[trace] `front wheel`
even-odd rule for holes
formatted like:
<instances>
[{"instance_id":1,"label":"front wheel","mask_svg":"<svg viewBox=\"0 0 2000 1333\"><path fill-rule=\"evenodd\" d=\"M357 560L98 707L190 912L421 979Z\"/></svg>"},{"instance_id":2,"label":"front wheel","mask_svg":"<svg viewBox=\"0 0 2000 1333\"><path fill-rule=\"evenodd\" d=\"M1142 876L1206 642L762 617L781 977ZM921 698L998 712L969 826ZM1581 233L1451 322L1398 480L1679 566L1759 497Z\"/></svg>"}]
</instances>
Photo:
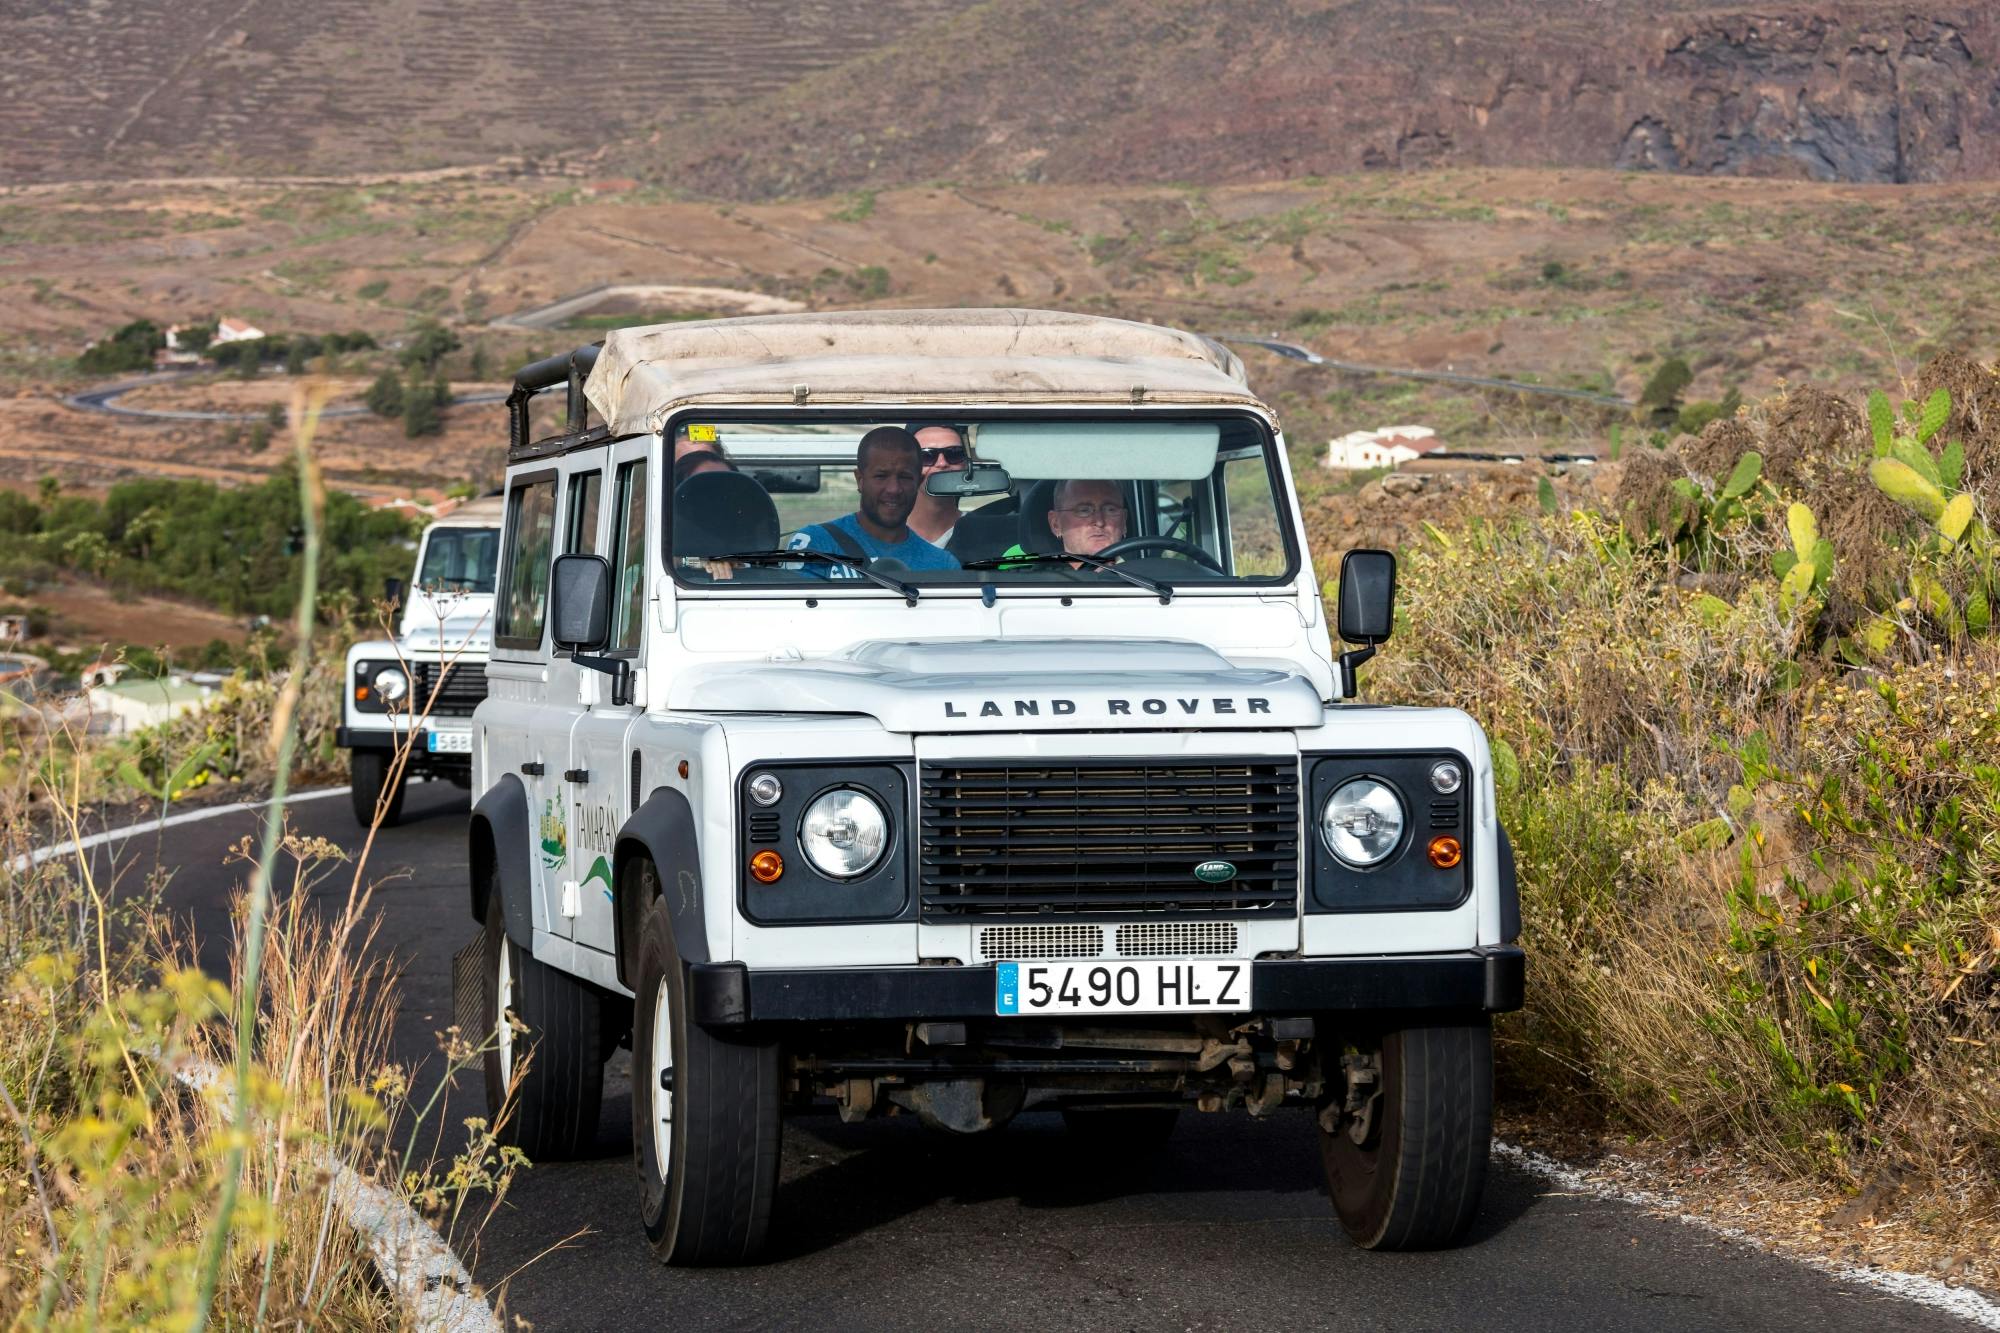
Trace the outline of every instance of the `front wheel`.
<instances>
[{"instance_id":1,"label":"front wheel","mask_svg":"<svg viewBox=\"0 0 2000 1333\"><path fill-rule=\"evenodd\" d=\"M769 1229L780 1166L780 1053L777 1043L738 1041L710 1032L688 1019L688 979L676 949L666 905L657 897L646 907L641 929L634 1005L632 1126L635 1161L640 1175L642 1224L659 1259L672 1265L703 1266L748 1262L760 1256Z\"/></svg>"},{"instance_id":2,"label":"front wheel","mask_svg":"<svg viewBox=\"0 0 2000 1333\"><path fill-rule=\"evenodd\" d=\"M1350 1237L1365 1249L1406 1250L1448 1247L1462 1239L1475 1217L1481 1197L1491 1138L1492 1070L1490 1019L1480 1014L1476 1022L1401 1028L1350 1048L1327 1073L1334 1098L1321 1108L1319 1133L1324 1167L1335 1212Z\"/></svg>"},{"instance_id":3,"label":"front wheel","mask_svg":"<svg viewBox=\"0 0 2000 1333\"><path fill-rule=\"evenodd\" d=\"M395 751L357 748L350 753L350 794L354 816L361 827L393 827L400 822L406 785L404 772L395 765Z\"/></svg>"}]
</instances>

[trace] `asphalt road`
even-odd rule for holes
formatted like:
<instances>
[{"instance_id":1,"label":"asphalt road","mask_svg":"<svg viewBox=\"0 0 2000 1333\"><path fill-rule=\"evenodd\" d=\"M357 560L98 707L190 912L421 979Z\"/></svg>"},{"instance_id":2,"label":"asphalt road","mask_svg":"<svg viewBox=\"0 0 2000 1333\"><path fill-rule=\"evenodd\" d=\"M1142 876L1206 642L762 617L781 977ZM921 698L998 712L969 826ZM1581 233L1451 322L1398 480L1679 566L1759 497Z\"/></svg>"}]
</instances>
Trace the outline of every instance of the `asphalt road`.
<instances>
[{"instance_id":1,"label":"asphalt road","mask_svg":"<svg viewBox=\"0 0 2000 1333\"><path fill-rule=\"evenodd\" d=\"M629 1149L626 1056L614 1059L596 1157L527 1170L466 1259L483 1284L505 1282L505 1309L544 1329L812 1327L816 1329L1238 1329L1242 1328L1768 1330L1965 1330L1958 1319L1817 1273L1624 1204L1567 1194L1496 1160L1472 1242L1446 1254L1375 1255L1349 1246L1324 1200L1310 1123L1299 1112L1261 1120L1188 1112L1164 1153L1123 1161L1077 1154L1053 1115L1025 1115L997 1135L955 1140L903 1118L844 1127L829 1115L788 1121L775 1257L755 1268L673 1271L656 1264L637 1227ZM466 795L441 783L412 789L403 826L380 836L373 865L382 920L379 944L401 962L403 1005L393 1037L396 1053L437 1075L435 1032L449 1023L449 956L472 935L462 845ZM237 814L134 837L115 852L131 878L156 861L173 872L168 898L218 950L228 939L227 897L243 867L223 865L225 848L255 827L255 815ZM292 813L297 831L358 844L345 797L306 803ZM453 1094L441 1123L484 1112L476 1081ZM346 893L337 879L317 890L323 898Z\"/></svg>"}]
</instances>

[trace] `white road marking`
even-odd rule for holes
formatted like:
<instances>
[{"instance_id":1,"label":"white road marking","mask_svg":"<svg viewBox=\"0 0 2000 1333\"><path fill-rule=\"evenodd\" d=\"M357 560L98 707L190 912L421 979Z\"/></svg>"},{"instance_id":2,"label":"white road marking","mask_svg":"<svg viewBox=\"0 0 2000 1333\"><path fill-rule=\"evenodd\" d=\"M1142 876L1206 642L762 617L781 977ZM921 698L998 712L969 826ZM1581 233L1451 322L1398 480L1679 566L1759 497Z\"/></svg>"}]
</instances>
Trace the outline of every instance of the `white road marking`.
<instances>
[{"instance_id":1,"label":"white road marking","mask_svg":"<svg viewBox=\"0 0 2000 1333\"><path fill-rule=\"evenodd\" d=\"M472 1276L442 1236L401 1199L364 1177L323 1149L316 1164L330 1176L329 1188L348 1225L362 1236L381 1277L404 1311L410 1327L425 1333L503 1333L490 1307L476 1295ZM233 814L258 811L270 806L269 800L203 808L45 846L14 858L16 874L49 859L123 841L133 836ZM218 1100L224 1115L230 1115L231 1099L224 1071L209 1063L191 1060L170 1068L175 1079ZM290 795L286 804L345 796L350 788L342 787Z\"/></svg>"},{"instance_id":2,"label":"white road marking","mask_svg":"<svg viewBox=\"0 0 2000 1333\"><path fill-rule=\"evenodd\" d=\"M134 836L232 814L262 810L271 803L267 800L199 808L162 819L158 818L47 845L15 857L11 869L19 873L55 857L75 854L100 846L122 842ZM341 787L294 794L286 797L288 805L346 795L351 788Z\"/></svg>"},{"instance_id":3,"label":"white road marking","mask_svg":"<svg viewBox=\"0 0 2000 1333\"><path fill-rule=\"evenodd\" d=\"M1584 1173L1537 1152L1496 1140L1493 1145L1493 1155L1561 1187L1565 1192L1631 1204L1770 1253L1783 1255L1838 1280L1863 1285L1967 1320L1979 1328L2000 1331L2000 1306L1977 1292L1922 1275L1893 1270L1864 1267L1773 1249L1753 1233L1690 1213L1685 1204L1671 1196L1643 1190L1629 1190L1599 1183Z\"/></svg>"}]
</instances>

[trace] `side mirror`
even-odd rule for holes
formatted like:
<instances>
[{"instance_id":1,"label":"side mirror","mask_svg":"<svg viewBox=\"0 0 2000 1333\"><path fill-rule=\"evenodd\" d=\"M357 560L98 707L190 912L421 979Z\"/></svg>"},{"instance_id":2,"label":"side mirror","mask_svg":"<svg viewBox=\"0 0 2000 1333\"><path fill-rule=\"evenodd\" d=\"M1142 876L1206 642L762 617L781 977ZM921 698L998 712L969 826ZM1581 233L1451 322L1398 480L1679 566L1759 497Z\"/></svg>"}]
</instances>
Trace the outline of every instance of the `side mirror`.
<instances>
[{"instance_id":1,"label":"side mirror","mask_svg":"<svg viewBox=\"0 0 2000 1333\"><path fill-rule=\"evenodd\" d=\"M962 470L935 473L925 479L924 490L929 495L959 497L1001 494L1009 490L1012 482L1010 474L1000 464L974 461Z\"/></svg>"},{"instance_id":2,"label":"side mirror","mask_svg":"<svg viewBox=\"0 0 2000 1333\"><path fill-rule=\"evenodd\" d=\"M595 655L610 641L611 568L602 556L574 554L560 556L554 561L550 589L550 613L553 642L558 649L569 651L575 666L612 676L611 703L621 706L630 702L632 666L630 658Z\"/></svg>"},{"instance_id":3,"label":"side mirror","mask_svg":"<svg viewBox=\"0 0 2000 1333\"><path fill-rule=\"evenodd\" d=\"M1374 655L1378 645L1392 637L1396 566L1394 553L1375 549L1355 549L1345 553L1340 570L1336 630L1341 641L1364 646L1341 653L1339 661L1344 699L1357 697L1356 668Z\"/></svg>"},{"instance_id":4,"label":"side mirror","mask_svg":"<svg viewBox=\"0 0 2000 1333\"><path fill-rule=\"evenodd\" d=\"M589 652L603 647L609 639L610 567L603 557L592 555L563 555L555 559L551 585L552 638L557 648L575 652Z\"/></svg>"},{"instance_id":5,"label":"side mirror","mask_svg":"<svg viewBox=\"0 0 2000 1333\"><path fill-rule=\"evenodd\" d=\"M1343 642L1375 646L1392 637L1396 566L1395 556L1389 551L1373 549L1349 550L1343 557L1339 578L1337 633Z\"/></svg>"},{"instance_id":6,"label":"side mirror","mask_svg":"<svg viewBox=\"0 0 2000 1333\"><path fill-rule=\"evenodd\" d=\"M385 578L383 595L392 616L400 610L404 601L405 585L401 579L393 577Z\"/></svg>"}]
</instances>

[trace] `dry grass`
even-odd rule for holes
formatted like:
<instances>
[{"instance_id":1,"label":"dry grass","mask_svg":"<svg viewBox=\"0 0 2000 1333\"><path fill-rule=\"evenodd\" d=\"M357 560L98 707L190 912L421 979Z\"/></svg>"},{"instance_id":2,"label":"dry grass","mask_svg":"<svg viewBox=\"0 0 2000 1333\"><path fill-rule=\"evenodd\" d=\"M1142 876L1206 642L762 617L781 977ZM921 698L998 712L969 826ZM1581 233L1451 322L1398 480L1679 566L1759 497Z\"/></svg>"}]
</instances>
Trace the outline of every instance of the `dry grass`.
<instances>
[{"instance_id":1,"label":"dry grass","mask_svg":"<svg viewBox=\"0 0 2000 1333\"><path fill-rule=\"evenodd\" d=\"M1788 546L1786 486L1764 487L1713 532L1672 543L1588 510L1542 521L1456 526L1405 555L1403 620L1377 687L1407 701L1465 706L1488 727L1500 756L1502 814L1519 852L1531 986L1527 1010L1504 1027L1503 1082L1527 1102L1577 1110L1692 1151L1731 1152L1780 1174L1852 1191L1894 1180L1900 1219L1948 1247L1982 1251L2000 1220L2000 793L2000 640L1911 607L1910 590L1950 564L1958 603L1993 575L1879 495L1825 526L1838 552L1834 584L1794 605L1781 594L1770 559ZM1848 406L1788 397L1747 411L1679 457L1641 455L1620 493L1630 515L1683 475L1709 488L1738 443L1788 460L1815 512L1828 513L1828 483L1865 463L1850 437L1860 415ZM1879 616L1897 629L1878 650L1863 647L1852 627ZM1857 548L1868 572L1844 592L1839 577Z\"/></svg>"}]
</instances>

